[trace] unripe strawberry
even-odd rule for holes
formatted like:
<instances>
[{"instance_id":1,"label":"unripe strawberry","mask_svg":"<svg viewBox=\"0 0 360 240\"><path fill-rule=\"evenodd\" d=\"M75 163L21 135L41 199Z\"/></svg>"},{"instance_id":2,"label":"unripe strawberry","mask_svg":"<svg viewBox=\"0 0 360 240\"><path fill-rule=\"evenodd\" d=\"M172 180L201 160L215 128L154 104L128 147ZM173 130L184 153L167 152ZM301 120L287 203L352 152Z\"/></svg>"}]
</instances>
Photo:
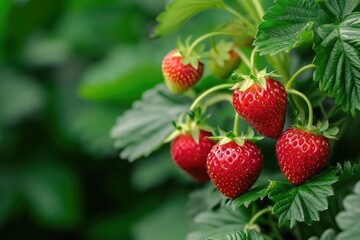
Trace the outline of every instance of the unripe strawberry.
<instances>
[{"instance_id":1,"label":"unripe strawberry","mask_svg":"<svg viewBox=\"0 0 360 240\"><path fill-rule=\"evenodd\" d=\"M209 152L215 143L214 141L208 139L207 137L212 136L212 133L200 129L199 141L197 143L193 137L190 133L183 133L178 136L172 141L171 146L171 154L173 159L176 164L193 178L198 181L205 182L209 180L206 166L207 156Z\"/></svg>"},{"instance_id":2,"label":"unripe strawberry","mask_svg":"<svg viewBox=\"0 0 360 240\"><path fill-rule=\"evenodd\" d=\"M234 70L239 66L240 62L240 57L236 54L234 50L230 50L228 53L229 58L220 63L222 64L221 65L214 60L215 59L210 59L209 64L209 68L212 74L217 78L221 80L225 80L229 78Z\"/></svg>"},{"instance_id":3,"label":"unripe strawberry","mask_svg":"<svg viewBox=\"0 0 360 240\"><path fill-rule=\"evenodd\" d=\"M288 106L287 94L282 84L270 78L266 78L266 89L255 83L243 91L239 89L235 89L233 96L233 105L237 113L256 130L263 135L272 138L278 138L281 134L285 123L287 104Z\"/></svg>"},{"instance_id":4,"label":"unripe strawberry","mask_svg":"<svg viewBox=\"0 0 360 240\"><path fill-rule=\"evenodd\" d=\"M295 128L290 128L281 135L276 145L276 153L280 167L286 178L295 185L299 185L312 177L322 170L325 167L330 155L330 146L328 140L324 137L315 133L308 132L307 130Z\"/></svg>"},{"instance_id":5,"label":"unripe strawberry","mask_svg":"<svg viewBox=\"0 0 360 240\"><path fill-rule=\"evenodd\" d=\"M172 50L164 59L162 63L162 70L165 80L167 86L172 92L177 93L181 93L187 90L195 85L201 78L203 74L204 66L199 60L196 65L190 64L183 65L183 58L177 50Z\"/></svg>"},{"instance_id":6,"label":"unripe strawberry","mask_svg":"<svg viewBox=\"0 0 360 240\"><path fill-rule=\"evenodd\" d=\"M242 146L233 141L220 145L218 144L213 147L208 155L207 166L208 164L208 172L211 179L220 192L221 192L226 196L230 198L236 198L248 190L255 182L259 176L263 166L263 157L259 148L253 143L247 140L245 140Z\"/></svg>"}]
</instances>

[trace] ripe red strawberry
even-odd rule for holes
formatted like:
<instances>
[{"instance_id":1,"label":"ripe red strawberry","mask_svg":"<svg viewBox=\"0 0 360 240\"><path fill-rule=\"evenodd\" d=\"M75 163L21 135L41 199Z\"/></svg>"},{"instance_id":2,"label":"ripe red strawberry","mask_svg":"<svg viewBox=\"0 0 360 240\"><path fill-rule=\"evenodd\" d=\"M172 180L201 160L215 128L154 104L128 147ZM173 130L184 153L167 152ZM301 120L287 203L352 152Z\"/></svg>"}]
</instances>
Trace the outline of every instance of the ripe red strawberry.
<instances>
[{"instance_id":1,"label":"ripe red strawberry","mask_svg":"<svg viewBox=\"0 0 360 240\"><path fill-rule=\"evenodd\" d=\"M205 182L209 180L206 167L207 156L209 152L212 148L215 142L206 138L213 135L209 132L201 130L200 131L199 139L198 144L190 133L183 133L174 139L171 144L171 154L174 161L177 165L191 176L196 180L201 182Z\"/></svg>"},{"instance_id":2,"label":"ripe red strawberry","mask_svg":"<svg viewBox=\"0 0 360 240\"><path fill-rule=\"evenodd\" d=\"M263 158L260 149L252 142L245 140L243 146L238 145L235 141L231 141L225 144L221 145L218 144L213 147L209 153L207 163L209 176L217 188L226 196L230 198L236 198L249 189L255 182L259 176L263 166Z\"/></svg>"},{"instance_id":3,"label":"ripe red strawberry","mask_svg":"<svg viewBox=\"0 0 360 240\"><path fill-rule=\"evenodd\" d=\"M282 134L276 145L276 153L281 170L289 181L296 185L298 185L311 178L325 167L330 154L330 147L327 139L324 137L315 133L310 133L305 130L294 128L290 128Z\"/></svg>"},{"instance_id":4,"label":"ripe red strawberry","mask_svg":"<svg viewBox=\"0 0 360 240\"><path fill-rule=\"evenodd\" d=\"M288 101L287 100L287 94L282 84L270 78L266 78L266 89L255 83L244 91L240 91L240 89L236 89L233 94L233 105L238 114L256 130L263 135L272 138L278 138L281 134L284 126Z\"/></svg>"},{"instance_id":5,"label":"ripe red strawberry","mask_svg":"<svg viewBox=\"0 0 360 240\"><path fill-rule=\"evenodd\" d=\"M166 84L171 91L175 93L181 93L187 90L195 85L199 81L203 74L204 67L203 63L199 62L197 68L194 68L192 64L183 65L183 58L179 54L177 50L173 50L165 57L162 63L162 69Z\"/></svg>"}]
</instances>

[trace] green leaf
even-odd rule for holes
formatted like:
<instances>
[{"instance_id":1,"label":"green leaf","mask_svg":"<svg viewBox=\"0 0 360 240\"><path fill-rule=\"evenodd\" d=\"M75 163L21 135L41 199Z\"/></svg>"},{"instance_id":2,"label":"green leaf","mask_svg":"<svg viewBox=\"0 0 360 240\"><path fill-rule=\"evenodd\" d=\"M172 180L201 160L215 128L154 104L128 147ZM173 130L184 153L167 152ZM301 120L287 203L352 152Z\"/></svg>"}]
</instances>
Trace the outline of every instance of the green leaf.
<instances>
[{"instance_id":1,"label":"green leaf","mask_svg":"<svg viewBox=\"0 0 360 240\"><path fill-rule=\"evenodd\" d=\"M269 185L264 185L252 189L239 197L232 201L231 202L231 207L234 209L238 208L243 205L247 208L250 204L251 203L259 199L263 199L267 194L268 193Z\"/></svg>"},{"instance_id":2,"label":"green leaf","mask_svg":"<svg viewBox=\"0 0 360 240\"><path fill-rule=\"evenodd\" d=\"M221 237L213 238L214 237L209 237L205 240L264 240L264 237L256 231L252 229L246 229L244 230L240 230L230 234L225 235Z\"/></svg>"},{"instance_id":3,"label":"green leaf","mask_svg":"<svg viewBox=\"0 0 360 240\"><path fill-rule=\"evenodd\" d=\"M205 10L210 9L219 8L223 8L226 6L222 0L175 0L167 6L165 11L158 16L157 20L159 24L155 30L154 36L159 36L166 35L170 33L179 29L183 24L189 20L195 15Z\"/></svg>"},{"instance_id":4,"label":"green leaf","mask_svg":"<svg viewBox=\"0 0 360 240\"><path fill-rule=\"evenodd\" d=\"M320 90L326 92L331 96L335 97L337 104L342 105L344 111L350 112L354 115L356 110L360 110L360 25L360 13L354 13L349 15L339 24L328 24L320 26L315 29L316 33L315 50L317 54L314 60L314 64L317 65L314 76L315 80L319 82Z\"/></svg>"},{"instance_id":5,"label":"green leaf","mask_svg":"<svg viewBox=\"0 0 360 240\"><path fill-rule=\"evenodd\" d=\"M235 232L244 228L247 223L249 219L249 214L246 209L242 208L237 209L235 212L228 208L227 206L221 205L219 209L213 210L209 210L201 213L196 216L193 220L195 225L198 230L193 231L188 234L186 240L202 240L206 239L210 237L217 239L222 236L227 234L231 234Z\"/></svg>"},{"instance_id":6,"label":"green leaf","mask_svg":"<svg viewBox=\"0 0 360 240\"><path fill-rule=\"evenodd\" d=\"M24 169L21 178L21 189L22 195L37 220L45 225L63 226L67 227L76 225L80 219L80 211L81 209L78 185L76 178L68 169L58 165L51 164L37 163L38 164L33 164Z\"/></svg>"},{"instance_id":7,"label":"green leaf","mask_svg":"<svg viewBox=\"0 0 360 240\"><path fill-rule=\"evenodd\" d=\"M320 238L316 237L312 237L308 239L310 240L335 240L335 231L332 229L327 229L321 236Z\"/></svg>"},{"instance_id":8,"label":"green leaf","mask_svg":"<svg viewBox=\"0 0 360 240\"><path fill-rule=\"evenodd\" d=\"M161 65L161 59L155 57L154 49L156 49L155 45L147 45L145 46L140 46L136 48L132 47L123 47L112 51L109 57L102 62L88 69L83 76L79 88L79 92L80 96L88 100L103 101L117 101L128 103L130 103L140 98L141 94L146 90L153 87L160 82L163 81L160 65Z\"/></svg>"},{"instance_id":9,"label":"green leaf","mask_svg":"<svg viewBox=\"0 0 360 240\"><path fill-rule=\"evenodd\" d=\"M360 181L355 186L354 190L354 194L350 194L345 198L343 203L345 211L339 213L336 217L336 221L338 225L343 231L337 235L336 240L348 240L357 239L360 235L360 217L359 219L360 213Z\"/></svg>"},{"instance_id":10,"label":"green leaf","mask_svg":"<svg viewBox=\"0 0 360 240\"><path fill-rule=\"evenodd\" d=\"M273 213L279 215L279 219L278 223L279 227L289 224L291 229L294 226L296 222L305 222L310 225L314 221L319 221L319 212L328 209L328 202L327 197L332 196L334 193L331 185L338 180L335 169L321 174L301 185L295 186L289 183L275 181L271 181L270 185L269 198L274 202Z\"/></svg>"},{"instance_id":11,"label":"green leaf","mask_svg":"<svg viewBox=\"0 0 360 240\"><path fill-rule=\"evenodd\" d=\"M17 123L21 121L25 118L37 113L42 109L45 103L45 95L43 89L32 79L26 76L20 74L11 70L3 69L0 73L0 125L12 125Z\"/></svg>"},{"instance_id":12,"label":"green leaf","mask_svg":"<svg viewBox=\"0 0 360 240\"><path fill-rule=\"evenodd\" d=\"M172 121L178 119L179 115L184 113L189 109L191 102L187 97L170 93L166 87L162 84L146 92L145 92L141 100L135 102L130 110L126 111L123 115L118 118L117 124L113 128L111 134L115 141L115 147L122 149L120 157L132 161L143 156L147 156L162 145L163 140L174 130L172 123Z\"/></svg>"},{"instance_id":13,"label":"green leaf","mask_svg":"<svg viewBox=\"0 0 360 240\"><path fill-rule=\"evenodd\" d=\"M261 23L258 28L258 32L256 38L255 43L262 55L269 54L273 55L281 52L288 51L304 42L306 42L312 39L312 32L314 23L318 23L322 21L323 17L323 13L319 6L312 0L277 0L275 5L268 10L263 17L264 22Z\"/></svg>"},{"instance_id":14,"label":"green leaf","mask_svg":"<svg viewBox=\"0 0 360 240\"><path fill-rule=\"evenodd\" d=\"M202 212L208 211L213 209L221 203L221 201L225 199L214 186L213 184L207 184L204 188L191 192L189 195L188 203L187 204L188 214L191 218L192 219L193 218L198 214Z\"/></svg>"},{"instance_id":15,"label":"green leaf","mask_svg":"<svg viewBox=\"0 0 360 240\"><path fill-rule=\"evenodd\" d=\"M136 240L178 240L183 240L188 230L188 226L185 207L186 203L185 199L181 197L176 197L167 202L166 202L147 216L140 220L132 229L132 234Z\"/></svg>"},{"instance_id":16,"label":"green leaf","mask_svg":"<svg viewBox=\"0 0 360 240\"><path fill-rule=\"evenodd\" d=\"M353 12L360 2L359 0L348 0L344 1L334 0L326 0L325 3L328 9L334 14L337 19L337 21L341 22L345 16L346 16Z\"/></svg>"}]
</instances>

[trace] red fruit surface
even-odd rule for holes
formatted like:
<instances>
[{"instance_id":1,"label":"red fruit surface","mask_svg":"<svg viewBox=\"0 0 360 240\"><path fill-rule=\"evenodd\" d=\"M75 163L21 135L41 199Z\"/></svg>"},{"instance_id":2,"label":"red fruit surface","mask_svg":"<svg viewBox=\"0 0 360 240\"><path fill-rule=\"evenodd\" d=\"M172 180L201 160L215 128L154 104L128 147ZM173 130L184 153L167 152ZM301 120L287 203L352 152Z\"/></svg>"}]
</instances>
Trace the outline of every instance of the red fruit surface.
<instances>
[{"instance_id":1,"label":"red fruit surface","mask_svg":"<svg viewBox=\"0 0 360 240\"><path fill-rule=\"evenodd\" d=\"M330 155L330 146L328 141L325 137L296 128L290 128L282 134L276 145L276 155L282 171L288 180L294 184L297 185L301 184L315 175L325 167Z\"/></svg>"},{"instance_id":2,"label":"red fruit surface","mask_svg":"<svg viewBox=\"0 0 360 240\"><path fill-rule=\"evenodd\" d=\"M263 135L272 138L278 138L281 134L284 126L287 106L288 105L287 94L282 84L270 78L266 79L266 89L254 83L251 87L244 91L236 89L233 94L233 105L237 113L256 130Z\"/></svg>"},{"instance_id":3,"label":"red fruit surface","mask_svg":"<svg viewBox=\"0 0 360 240\"><path fill-rule=\"evenodd\" d=\"M173 50L165 57L162 63L162 71L167 85L170 90L175 93L181 93L187 90L195 85L201 78L203 74L204 66L202 62L198 62L198 67L196 70L191 64L183 65L182 62L183 58L180 56L173 56L178 50Z\"/></svg>"},{"instance_id":4,"label":"red fruit surface","mask_svg":"<svg viewBox=\"0 0 360 240\"><path fill-rule=\"evenodd\" d=\"M210 181L208 176L206 166L207 156L209 152L212 148L215 142L206 138L213 135L209 132L200 130L199 142L197 144L196 142L190 133L181 134L172 141L171 146L171 154L174 161L177 165L191 176L196 180L202 182Z\"/></svg>"},{"instance_id":5,"label":"red fruit surface","mask_svg":"<svg viewBox=\"0 0 360 240\"><path fill-rule=\"evenodd\" d=\"M246 192L256 181L259 176L263 166L263 158L260 149L252 142L245 140L244 146L239 146L236 142L232 141L222 145L215 145L211 150L208 156L207 164L208 166L208 172L211 179L220 192L221 192L226 196L230 198L235 198Z\"/></svg>"}]
</instances>

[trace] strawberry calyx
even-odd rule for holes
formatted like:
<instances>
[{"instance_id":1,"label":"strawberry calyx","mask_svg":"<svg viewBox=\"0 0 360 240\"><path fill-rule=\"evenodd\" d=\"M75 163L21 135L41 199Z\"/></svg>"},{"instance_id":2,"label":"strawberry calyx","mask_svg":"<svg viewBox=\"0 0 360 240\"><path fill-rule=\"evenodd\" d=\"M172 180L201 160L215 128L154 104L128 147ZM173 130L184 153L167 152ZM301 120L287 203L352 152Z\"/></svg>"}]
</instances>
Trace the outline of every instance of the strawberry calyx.
<instances>
[{"instance_id":1,"label":"strawberry calyx","mask_svg":"<svg viewBox=\"0 0 360 240\"><path fill-rule=\"evenodd\" d=\"M185 134L190 133L194 139L196 143L199 143L199 139L200 133L201 130L209 132L210 132L214 131L212 127L206 124L207 120L210 118L210 114L204 117L202 113L202 109L199 107L193 111L189 111L187 114L191 120L189 121L191 122L184 123L183 121L184 115L181 115L178 120L179 121L173 121L172 123L175 129L164 141L164 143L170 142L178 136L182 134Z\"/></svg>"},{"instance_id":2,"label":"strawberry calyx","mask_svg":"<svg viewBox=\"0 0 360 240\"><path fill-rule=\"evenodd\" d=\"M234 72L231 77L233 81L237 82L231 89L233 90L238 89L241 91L245 91L249 88L254 84L258 84L261 88L266 89L266 79L268 78L277 77L281 77L281 76L274 73L274 71L268 73L266 68L254 74L246 75L239 73L239 71L234 71Z\"/></svg>"},{"instance_id":3,"label":"strawberry calyx","mask_svg":"<svg viewBox=\"0 0 360 240\"><path fill-rule=\"evenodd\" d=\"M246 132L246 133L243 132L238 135L233 132L234 131L226 132L224 131L219 128L213 131L213 135L212 137L208 137L208 139L212 140L217 141L219 145L223 145L228 143L232 141L236 142L239 146L243 146L245 142L245 140L253 142L258 141L264 138L263 136L255 136L255 133L253 129L249 127Z\"/></svg>"},{"instance_id":4,"label":"strawberry calyx","mask_svg":"<svg viewBox=\"0 0 360 240\"><path fill-rule=\"evenodd\" d=\"M179 51L174 52L173 56L176 57L182 57L182 65L186 65L190 64L193 68L198 69L200 59L204 54L205 45L201 45L194 49L191 44L191 36L189 36L186 40L184 44L179 37L177 44L177 50Z\"/></svg>"},{"instance_id":5,"label":"strawberry calyx","mask_svg":"<svg viewBox=\"0 0 360 240\"><path fill-rule=\"evenodd\" d=\"M310 128L305 124L308 124L300 119L297 119L297 123L293 126L296 128L307 132L312 133L326 137L328 139L337 139L336 135L339 133L339 129L337 126L333 126L331 128L328 120L324 121L318 121L316 125L311 126Z\"/></svg>"},{"instance_id":6,"label":"strawberry calyx","mask_svg":"<svg viewBox=\"0 0 360 240\"><path fill-rule=\"evenodd\" d=\"M232 42L226 42L225 40L221 40L212 48L211 49L208 54L209 59L211 59L214 63L220 67L224 67L226 61L230 59L231 58L230 51L233 50L234 46L234 43Z\"/></svg>"}]
</instances>

